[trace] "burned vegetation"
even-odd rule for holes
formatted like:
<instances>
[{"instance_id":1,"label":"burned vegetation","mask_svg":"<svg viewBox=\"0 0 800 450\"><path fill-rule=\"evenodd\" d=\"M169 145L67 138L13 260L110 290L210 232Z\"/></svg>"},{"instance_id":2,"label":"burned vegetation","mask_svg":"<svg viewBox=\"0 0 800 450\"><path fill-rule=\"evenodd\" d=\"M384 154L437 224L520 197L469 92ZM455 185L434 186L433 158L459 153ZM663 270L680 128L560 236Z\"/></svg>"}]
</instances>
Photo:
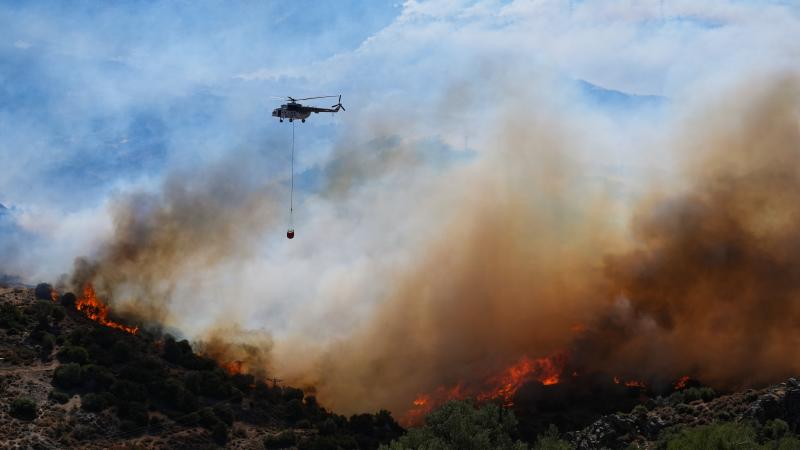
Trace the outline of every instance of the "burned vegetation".
<instances>
[{"instance_id":1,"label":"burned vegetation","mask_svg":"<svg viewBox=\"0 0 800 450\"><path fill-rule=\"evenodd\" d=\"M240 373L230 373L213 360L194 352L188 342L168 335L159 336L126 325L117 327L104 323L121 324L108 314L101 320L79 307L82 298L69 294L50 297L51 290L41 286L35 290L19 288L0 288L0 364L3 419L0 425L0 444L3 448L36 446L44 448L108 448L123 444L161 448L209 448L244 445L257 448L375 448L400 436L403 430L387 411L346 417L331 413L319 404L313 395L307 395L301 390Z\"/></svg>"}]
</instances>

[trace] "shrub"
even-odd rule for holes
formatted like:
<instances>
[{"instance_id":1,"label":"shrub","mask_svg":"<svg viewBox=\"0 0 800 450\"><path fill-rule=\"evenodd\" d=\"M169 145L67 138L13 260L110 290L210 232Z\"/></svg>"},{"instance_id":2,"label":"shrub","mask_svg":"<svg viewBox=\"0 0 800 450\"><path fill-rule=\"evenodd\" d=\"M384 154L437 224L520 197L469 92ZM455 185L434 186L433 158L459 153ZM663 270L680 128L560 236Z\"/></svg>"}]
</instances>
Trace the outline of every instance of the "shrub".
<instances>
[{"instance_id":1,"label":"shrub","mask_svg":"<svg viewBox=\"0 0 800 450\"><path fill-rule=\"evenodd\" d=\"M68 364L63 364L56 369L54 373L53 384L64 389L71 389L79 386L82 382L82 372L80 364L70 363Z\"/></svg>"},{"instance_id":2,"label":"shrub","mask_svg":"<svg viewBox=\"0 0 800 450\"><path fill-rule=\"evenodd\" d=\"M762 433L765 438L772 440L780 439L789 432L789 425L784 421L780 419L777 419L768 421L762 428Z\"/></svg>"},{"instance_id":3,"label":"shrub","mask_svg":"<svg viewBox=\"0 0 800 450\"><path fill-rule=\"evenodd\" d=\"M60 349L57 355L58 360L64 363L71 363L86 364L89 360L89 354L85 348L78 346L65 346Z\"/></svg>"},{"instance_id":4,"label":"shrub","mask_svg":"<svg viewBox=\"0 0 800 450\"><path fill-rule=\"evenodd\" d=\"M533 448L535 450L570 450L574 447L566 441L560 439L558 428L554 425L550 424L548 430L538 437Z\"/></svg>"},{"instance_id":5,"label":"shrub","mask_svg":"<svg viewBox=\"0 0 800 450\"><path fill-rule=\"evenodd\" d=\"M228 428L225 424L221 422L217 422L213 427L211 431L212 433L212 437L216 443L220 445L224 445L227 441L228 437Z\"/></svg>"},{"instance_id":6,"label":"shrub","mask_svg":"<svg viewBox=\"0 0 800 450\"><path fill-rule=\"evenodd\" d=\"M121 402L118 406L118 415L121 419L130 420L140 426L148 425L149 417L146 406L142 403L137 401L132 401L130 402Z\"/></svg>"},{"instance_id":7,"label":"shrub","mask_svg":"<svg viewBox=\"0 0 800 450\"><path fill-rule=\"evenodd\" d=\"M105 390L112 386L116 380L112 372L108 368L94 364L90 364L82 367L84 384L89 388L93 390Z\"/></svg>"},{"instance_id":8,"label":"shrub","mask_svg":"<svg viewBox=\"0 0 800 450\"><path fill-rule=\"evenodd\" d=\"M667 436L664 445L660 446L668 450L683 450L706 449L731 450L745 448L752 449L759 448L756 438L756 433L752 426L742 423L728 422L683 429L676 433Z\"/></svg>"},{"instance_id":9,"label":"shrub","mask_svg":"<svg viewBox=\"0 0 800 450\"><path fill-rule=\"evenodd\" d=\"M200 424L205 428L210 430L220 421L217 417L211 407L206 407L199 411L200 420Z\"/></svg>"},{"instance_id":10,"label":"shrub","mask_svg":"<svg viewBox=\"0 0 800 450\"><path fill-rule=\"evenodd\" d=\"M690 403L697 400L709 401L716 397L716 392L712 389L705 387L700 388L696 387L692 387L681 391L683 398L683 403Z\"/></svg>"},{"instance_id":11,"label":"shrub","mask_svg":"<svg viewBox=\"0 0 800 450\"><path fill-rule=\"evenodd\" d=\"M25 420L32 420L36 418L37 406L34 400L28 397L18 397L13 400L10 406L10 415L18 419Z\"/></svg>"},{"instance_id":12,"label":"shrub","mask_svg":"<svg viewBox=\"0 0 800 450\"><path fill-rule=\"evenodd\" d=\"M65 311L62 306L53 306L51 309L50 315L54 322L58 323L62 321L65 317L66 316Z\"/></svg>"},{"instance_id":13,"label":"shrub","mask_svg":"<svg viewBox=\"0 0 800 450\"><path fill-rule=\"evenodd\" d=\"M61 391L56 390L52 390L49 394L49 398L54 401L60 404L64 404L68 402L70 398L69 394L66 393Z\"/></svg>"},{"instance_id":14,"label":"shrub","mask_svg":"<svg viewBox=\"0 0 800 450\"><path fill-rule=\"evenodd\" d=\"M88 411L97 412L101 411L113 405L114 397L107 393L89 393L81 396L81 408Z\"/></svg>"},{"instance_id":15,"label":"shrub","mask_svg":"<svg viewBox=\"0 0 800 450\"><path fill-rule=\"evenodd\" d=\"M295 433L291 430L287 430L274 435L267 435L265 438L263 443L265 448L270 449L282 449L294 446L296 444L297 440Z\"/></svg>"},{"instance_id":16,"label":"shrub","mask_svg":"<svg viewBox=\"0 0 800 450\"><path fill-rule=\"evenodd\" d=\"M186 375L185 384L187 388L196 394L214 398L226 398L232 396L232 385L227 382L225 374L220 370L214 371L192 371Z\"/></svg>"},{"instance_id":17,"label":"shrub","mask_svg":"<svg viewBox=\"0 0 800 450\"><path fill-rule=\"evenodd\" d=\"M147 392L144 386L140 384L126 380L117 380L111 387L111 391L118 399L125 401L138 401L146 397Z\"/></svg>"},{"instance_id":18,"label":"shrub","mask_svg":"<svg viewBox=\"0 0 800 450\"><path fill-rule=\"evenodd\" d=\"M24 316L17 307L7 302L0 304L0 328L3 328L11 330L20 331L24 329L27 322Z\"/></svg>"},{"instance_id":19,"label":"shrub","mask_svg":"<svg viewBox=\"0 0 800 450\"><path fill-rule=\"evenodd\" d=\"M234 420L234 414L232 408L226 403L221 403L214 406L213 410L215 414L221 421L229 426L233 424Z\"/></svg>"},{"instance_id":20,"label":"shrub","mask_svg":"<svg viewBox=\"0 0 800 450\"><path fill-rule=\"evenodd\" d=\"M426 426L410 429L407 434L394 441L388 447L382 445L382 449L400 450L425 448L471 450L490 449L519 450L528 448L523 442L513 440L512 435L516 434L517 422L512 412L505 410L494 404L489 403L478 409L467 401L449 401L426 416Z\"/></svg>"},{"instance_id":21,"label":"shrub","mask_svg":"<svg viewBox=\"0 0 800 450\"><path fill-rule=\"evenodd\" d=\"M48 333L43 333L40 340L41 346L41 353L43 357L48 357L52 352L55 346L55 338L52 334Z\"/></svg>"},{"instance_id":22,"label":"shrub","mask_svg":"<svg viewBox=\"0 0 800 450\"><path fill-rule=\"evenodd\" d=\"M35 288L34 293L36 299L43 300L52 301L53 289L51 285L46 283L39 283Z\"/></svg>"},{"instance_id":23,"label":"shrub","mask_svg":"<svg viewBox=\"0 0 800 450\"><path fill-rule=\"evenodd\" d=\"M72 292L68 292L63 295L62 295L59 303L64 307L67 308L74 308L77 301L77 297Z\"/></svg>"}]
</instances>

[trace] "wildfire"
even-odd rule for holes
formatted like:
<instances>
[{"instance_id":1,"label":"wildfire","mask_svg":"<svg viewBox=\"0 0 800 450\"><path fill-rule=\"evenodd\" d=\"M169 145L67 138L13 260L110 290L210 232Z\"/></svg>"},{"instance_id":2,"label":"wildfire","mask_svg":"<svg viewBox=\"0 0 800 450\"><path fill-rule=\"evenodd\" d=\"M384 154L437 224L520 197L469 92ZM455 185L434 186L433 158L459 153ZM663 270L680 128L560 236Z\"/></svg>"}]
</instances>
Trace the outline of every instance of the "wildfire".
<instances>
[{"instance_id":1,"label":"wildfire","mask_svg":"<svg viewBox=\"0 0 800 450\"><path fill-rule=\"evenodd\" d=\"M230 362L224 363L221 364L222 368L231 375L234 375L243 373L243 362L241 361L235 360Z\"/></svg>"},{"instance_id":2,"label":"wildfire","mask_svg":"<svg viewBox=\"0 0 800 450\"><path fill-rule=\"evenodd\" d=\"M684 375L677 380L674 385L674 390L676 391L681 390L686 388L689 381L690 381L690 377L688 375Z\"/></svg>"},{"instance_id":3,"label":"wildfire","mask_svg":"<svg viewBox=\"0 0 800 450\"><path fill-rule=\"evenodd\" d=\"M646 388L647 386L645 382L638 380L625 380L618 376L613 376L613 380L615 384L621 384L627 387Z\"/></svg>"},{"instance_id":4,"label":"wildfire","mask_svg":"<svg viewBox=\"0 0 800 450\"><path fill-rule=\"evenodd\" d=\"M478 401L501 399L506 406L513 406L513 396L522 385L534 379L545 385L552 385L558 383L566 361L565 356L559 356L535 359L524 357L517 363L509 367L499 374L492 377L485 383L493 387L477 395Z\"/></svg>"},{"instance_id":5,"label":"wildfire","mask_svg":"<svg viewBox=\"0 0 800 450\"><path fill-rule=\"evenodd\" d=\"M550 357L534 359L524 357L514 364L485 380L481 387L467 387L462 382L450 387L440 386L430 393L418 395L412 402L412 408L402 417L401 422L407 426L411 426L421 423L424 416L438 405L450 400L472 398L480 402L499 400L506 406L513 406L513 398L518 389L524 384L535 379L544 385L553 385L559 383L561 374L566 364L566 356L558 355Z\"/></svg>"},{"instance_id":6,"label":"wildfire","mask_svg":"<svg viewBox=\"0 0 800 450\"><path fill-rule=\"evenodd\" d=\"M108 314L108 307L97 299L93 286L88 282L84 287L82 296L79 297L76 302L76 309L84 313L87 317L108 327L119 329L132 334L137 334L139 327L131 327L112 321L107 318Z\"/></svg>"}]
</instances>

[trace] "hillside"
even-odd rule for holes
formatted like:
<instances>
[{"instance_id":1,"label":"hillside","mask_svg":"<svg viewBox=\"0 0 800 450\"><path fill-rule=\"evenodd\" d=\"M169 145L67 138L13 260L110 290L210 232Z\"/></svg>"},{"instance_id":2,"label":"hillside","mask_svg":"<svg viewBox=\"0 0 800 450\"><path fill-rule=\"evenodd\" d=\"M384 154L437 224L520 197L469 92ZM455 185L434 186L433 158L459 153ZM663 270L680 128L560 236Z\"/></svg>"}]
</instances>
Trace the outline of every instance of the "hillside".
<instances>
[{"instance_id":1,"label":"hillside","mask_svg":"<svg viewBox=\"0 0 800 450\"><path fill-rule=\"evenodd\" d=\"M725 442L744 443L744 448L800 449L795 434L800 427L800 382L793 378L766 388L719 395L693 380L673 389L670 395L646 395L644 389L622 387L601 403L613 401L627 412L604 414L589 411L573 401L555 410L551 399L525 404L524 395L518 397L512 412L493 404L481 406L462 401L450 402L433 411L424 425L406 434L387 411L346 417L329 412L311 396L298 389L227 371L211 359L194 353L188 342L129 328L108 318L105 325L86 317L96 311L75 307L75 297L68 294L54 300L45 300L49 292L5 284L0 291L0 448L48 448L124 449L128 448L337 449L373 449L390 444L392 450L427 448L459 449L464 448L491 448L578 449L677 448L700 449L712 445L727 449ZM547 386L534 382L529 388L557 394L559 389L576 390L568 384ZM601 391L584 379L581 385L601 396ZM591 424L577 426L576 416Z\"/></svg>"},{"instance_id":2,"label":"hillside","mask_svg":"<svg viewBox=\"0 0 800 450\"><path fill-rule=\"evenodd\" d=\"M188 342L140 331L136 335L92 321L74 307L75 298L65 294L59 301L36 300L33 289L22 287L0 287L0 432L0 448L77 448L96 449L119 448L226 448L249 449L274 448L374 448L400 435L402 430L388 412L356 415L349 418L328 412L311 396L298 389L257 380L248 375L228 373L211 360L193 352Z\"/></svg>"}]
</instances>

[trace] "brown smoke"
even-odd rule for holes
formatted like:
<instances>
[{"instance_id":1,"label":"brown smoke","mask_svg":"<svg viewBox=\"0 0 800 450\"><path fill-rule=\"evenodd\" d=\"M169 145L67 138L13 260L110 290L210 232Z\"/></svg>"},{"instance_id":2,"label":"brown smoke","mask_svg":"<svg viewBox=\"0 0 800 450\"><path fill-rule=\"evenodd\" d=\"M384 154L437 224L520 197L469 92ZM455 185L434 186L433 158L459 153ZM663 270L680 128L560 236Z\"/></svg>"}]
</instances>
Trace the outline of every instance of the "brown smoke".
<instances>
[{"instance_id":1,"label":"brown smoke","mask_svg":"<svg viewBox=\"0 0 800 450\"><path fill-rule=\"evenodd\" d=\"M251 176L241 163L227 160L198 172L172 173L157 193L141 192L120 196L113 209L114 232L111 240L105 243L93 258L77 258L71 280L72 289L80 291L85 283L91 282L102 300L122 307L124 312L134 315L148 323L171 324L169 303L178 282L199 284L204 273L231 258L243 257L250 252L251 237L266 229L277 219L274 186L259 182L260 177ZM208 296L197 293L198 301L208 300Z\"/></svg>"},{"instance_id":2,"label":"brown smoke","mask_svg":"<svg viewBox=\"0 0 800 450\"><path fill-rule=\"evenodd\" d=\"M800 140L800 92L797 78L762 79L742 87L732 95L694 116L675 142L677 151L686 152L685 187L652 198L638 207L633 222L635 250L608 258L605 270L622 313L600 323L582 344L588 365L604 363L610 368L652 377L691 373L714 386L737 387L773 381L800 371L796 350L800 332Z\"/></svg>"},{"instance_id":3,"label":"brown smoke","mask_svg":"<svg viewBox=\"0 0 800 450\"><path fill-rule=\"evenodd\" d=\"M381 199L372 211L426 225L408 227L415 235L396 245L409 248L412 262L369 272L366 278L388 293L366 317L349 335L321 343L302 336L268 339L231 346L226 332L207 334L204 351L223 362L247 360L254 371L266 367L291 384L314 385L322 402L340 412L386 408L403 413L418 394L458 383L479 383L523 357L536 358L567 351L572 364L640 379L673 379L687 373L718 387L744 386L774 380L800 369L794 352L800 335L800 141L797 78L769 76L744 84L706 105L679 126L664 124L666 148L682 163L678 178L650 186L652 193L635 205L629 229L620 223L629 201L618 196L614 180L584 160L587 153L595 164L617 141L589 118L513 98L490 137L491 146L472 160L435 171L425 167L423 158L401 145L363 155L370 147L343 154L330 168L329 190L315 201L346 205L359 195ZM104 298L121 299L148 318L173 323L168 302L177 283L201 276L219 264L248 254L250 241L276 219L270 191L222 169L195 179L175 175L160 193L126 197L115 212L116 235L93 260L79 263L74 283L92 281ZM342 303L343 317L359 305ZM220 299L236 310L236 299ZM371 176L381 181L362 186ZM404 203L414 207L398 213Z\"/></svg>"},{"instance_id":4,"label":"brown smoke","mask_svg":"<svg viewBox=\"0 0 800 450\"><path fill-rule=\"evenodd\" d=\"M632 222L632 236L625 239L613 224L616 205L602 191L591 187L572 158L574 147L588 144L571 138L579 130L545 117L511 120L498 138L496 151L473 166L444 178L442 189L456 192L446 220L438 224L425 254L419 254L415 268L394 278L393 295L360 332L331 346L321 361L317 383L320 397L336 408L347 410L386 407L405 412L416 395L443 386L478 382L524 356L539 357L566 350L575 366L656 381L674 379L687 372L720 388L737 387L777 380L800 369L794 349L800 336L800 227L800 122L797 79L770 77L742 86L731 95L708 105L670 136L667 145L685 164L680 178L653 188L655 193L636 207Z\"/></svg>"}]
</instances>

